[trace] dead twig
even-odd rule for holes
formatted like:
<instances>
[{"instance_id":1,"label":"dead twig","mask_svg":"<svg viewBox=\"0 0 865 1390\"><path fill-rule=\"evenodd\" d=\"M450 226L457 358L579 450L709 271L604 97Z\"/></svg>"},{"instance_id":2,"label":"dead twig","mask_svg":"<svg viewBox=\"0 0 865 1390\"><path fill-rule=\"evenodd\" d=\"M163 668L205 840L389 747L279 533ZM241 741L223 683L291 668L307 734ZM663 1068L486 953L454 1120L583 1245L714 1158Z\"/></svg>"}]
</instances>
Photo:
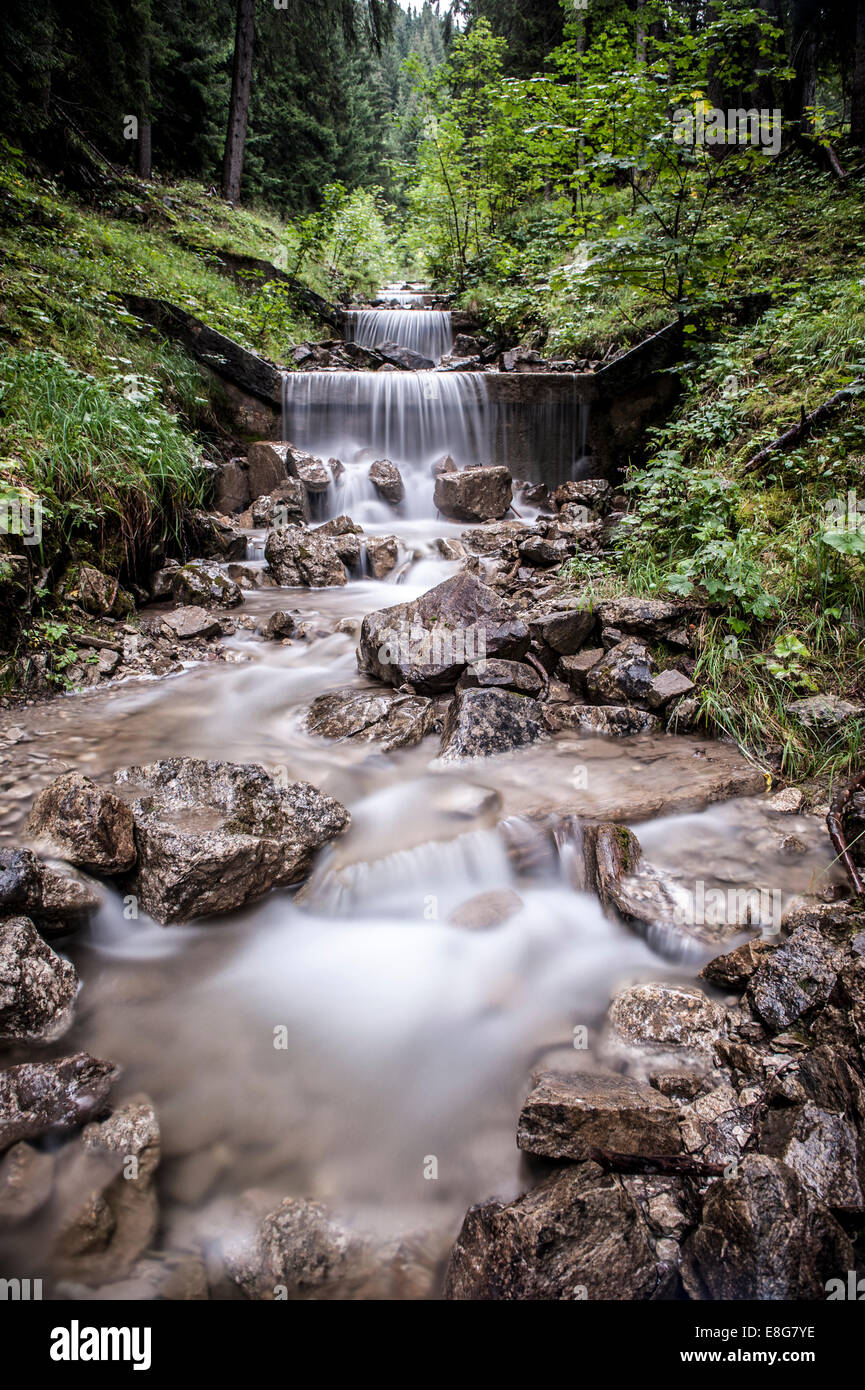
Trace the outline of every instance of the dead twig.
<instances>
[{"instance_id":1,"label":"dead twig","mask_svg":"<svg viewBox=\"0 0 865 1390\"><path fill-rule=\"evenodd\" d=\"M754 455L745 464L742 471L748 473L758 468L772 453L790 449L807 437L815 427L829 418L840 405L849 403L858 393L854 386L847 386L806 416L803 405L799 422ZM865 383L865 377L858 377L857 384Z\"/></svg>"},{"instance_id":2,"label":"dead twig","mask_svg":"<svg viewBox=\"0 0 865 1390\"><path fill-rule=\"evenodd\" d=\"M835 793L832 799L826 821L831 842L856 894L860 895L865 891L859 871L851 857L844 823L845 817L850 808L854 794L865 787L865 773L861 773L848 784Z\"/></svg>"}]
</instances>

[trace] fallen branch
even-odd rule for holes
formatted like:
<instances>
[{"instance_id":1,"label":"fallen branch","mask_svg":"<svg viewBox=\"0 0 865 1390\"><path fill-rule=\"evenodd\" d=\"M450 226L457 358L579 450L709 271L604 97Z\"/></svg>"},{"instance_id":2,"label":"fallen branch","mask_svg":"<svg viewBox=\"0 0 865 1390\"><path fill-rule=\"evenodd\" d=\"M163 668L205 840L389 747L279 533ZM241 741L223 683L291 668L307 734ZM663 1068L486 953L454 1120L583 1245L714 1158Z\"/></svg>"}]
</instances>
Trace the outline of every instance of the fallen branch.
<instances>
[{"instance_id":1,"label":"fallen branch","mask_svg":"<svg viewBox=\"0 0 865 1390\"><path fill-rule=\"evenodd\" d=\"M858 393L853 385L842 389L806 416L803 405L800 421L749 459L742 471L747 474L759 467L772 453L790 449L807 437L816 426L827 420L838 407L851 401ZM865 377L858 377L857 383L865 383Z\"/></svg>"},{"instance_id":2,"label":"fallen branch","mask_svg":"<svg viewBox=\"0 0 865 1390\"><path fill-rule=\"evenodd\" d=\"M854 795L865 787L865 773L861 773L833 796L826 822L831 842L856 894L861 895L865 890L857 867L851 858L844 822L845 817L850 808Z\"/></svg>"}]
</instances>

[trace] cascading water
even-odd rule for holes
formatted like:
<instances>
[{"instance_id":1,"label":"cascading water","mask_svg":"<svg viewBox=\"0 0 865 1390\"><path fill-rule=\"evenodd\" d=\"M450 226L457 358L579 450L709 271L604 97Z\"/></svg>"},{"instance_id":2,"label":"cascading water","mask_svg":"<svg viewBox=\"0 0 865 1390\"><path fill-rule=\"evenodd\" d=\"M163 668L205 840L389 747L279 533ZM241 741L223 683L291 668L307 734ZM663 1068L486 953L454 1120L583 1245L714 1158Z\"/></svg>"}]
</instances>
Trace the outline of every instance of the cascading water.
<instances>
[{"instance_id":1,"label":"cascading water","mask_svg":"<svg viewBox=\"0 0 865 1390\"><path fill-rule=\"evenodd\" d=\"M331 514L346 512L362 522L365 518L357 509L366 504L381 505L367 474L371 462L386 457L400 468L406 490L404 514L409 517L434 516L431 464L445 453L451 454L460 468L477 461L494 462L494 414L488 402L483 373L390 372L386 373L330 371L286 374L283 378L283 438L319 457L337 457L346 469L332 490ZM366 519L377 519L367 510Z\"/></svg>"},{"instance_id":2,"label":"cascading water","mask_svg":"<svg viewBox=\"0 0 865 1390\"><path fill-rule=\"evenodd\" d=\"M453 341L451 315L448 311L405 308L396 310L388 309L354 310L345 314L345 338L362 346L373 348L385 343L394 343L411 350L437 364L451 349Z\"/></svg>"}]
</instances>

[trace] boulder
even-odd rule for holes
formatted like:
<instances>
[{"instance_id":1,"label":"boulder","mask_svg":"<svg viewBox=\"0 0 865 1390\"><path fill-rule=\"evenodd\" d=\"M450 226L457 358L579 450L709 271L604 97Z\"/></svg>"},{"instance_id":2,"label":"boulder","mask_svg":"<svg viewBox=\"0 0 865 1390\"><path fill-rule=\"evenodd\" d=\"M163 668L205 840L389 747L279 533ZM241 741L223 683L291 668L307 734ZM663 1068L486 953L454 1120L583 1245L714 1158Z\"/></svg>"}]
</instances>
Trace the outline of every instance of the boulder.
<instances>
[{"instance_id":1,"label":"boulder","mask_svg":"<svg viewBox=\"0 0 865 1390\"><path fill-rule=\"evenodd\" d=\"M135 862L135 848L132 815L128 806L114 793L76 771L57 778L40 792L35 801L26 825L26 833L30 839L46 847L53 854L78 867L104 877L127 872Z\"/></svg>"},{"instance_id":2,"label":"boulder","mask_svg":"<svg viewBox=\"0 0 865 1390\"><path fill-rule=\"evenodd\" d=\"M37 931L30 919L20 916L0 919L0 1043L53 1042L70 1027L78 981L76 971L70 962L57 955Z\"/></svg>"},{"instance_id":3,"label":"boulder","mask_svg":"<svg viewBox=\"0 0 865 1390\"><path fill-rule=\"evenodd\" d=\"M42 933L50 935L74 929L90 918L102 905L102 896L95 884L67 871L60 871L45 864L28 850L0 848L0 916L21 915L31 918Z\"/></svg>"},{"instance_id":4,"label":"boulder","mask_svg":"<svg viewBox=\"0 0 865 1390\"><path fill-rule=\"evenodd\" d=\"M268 640L279 641L292 635L296 629L296 622L292 615L283 610L277 610L268 618L261 631L262 635Z\"/></svg>"},{"instance_id":5,"label":"boulder","mask_svg":"<svg viewBox=\"0 0 865 1390\"><path fill-rule=\"evenodd\" d=\"M305 524L310 520L311 512L309 494L301 479L292 476L273 488L270 493L260 496L253 501L248 513L244 514L244 521L253 528L270 527L279 527L295 524Z\"/></svg>"},{"instance_id":6,"label":"boulder","mask_svg":"<svg viewBox=\"0 0 865 1390\"><path fill-rule=\"evenodd\" d=\"M652 681L647 696L647 701L650 708L655 710L665 708L671 701L687 695L695 689L694 682L677 670L670 668L657 674Z\"/></svg>"},{"instance_id":7,"label":"boulder","mask_svg":"<svg viewBox=\"0 0 865 1390\"><path fill-rule=\"evenodd\" d=\"M369 479L379 496L385 501L395 506L400 504L405 498L405 487L399 470L390 460L382 459L372 463L368 472Z\"/></svg>"},{"instance_id":8,"label":"boulder","mask_svg":"<svg viewBox=\"0 0 865 1390\"><path fill-rule=\"evenodd\" d=\"M416 352L395 342L376 343L376 351L379 356L384 359L385 363L404 370L415 371L432 369L435 365L432 359L427 358Z\"/></svg>"},{"instance_id":9,"label":"boulder","mask_svg":"<svg viewBox=\"0 0 865 1390\"><path fill-rule=\"evenodd\" d=\"M636 1180L601 1171L593 1162L567 1166L512 1202L490 1201L469 1209L451 1254L444 1285L444 1298L466 1300L568 1301L585 1299L594 1301L650 1300L672 1296L676 1283L669 1263L660 1257L634 1191Z\"/></svg>"},{"instance_id":10,"label":"boulder","mask_svg":"<svg viewBox=\"0 0 865 1390\"><path fill-rule=\"evenodd\" d=\"M465 667L480 659L496 657L520 659L529 644L528 628L516 610L471 574L463 570L411 602L366 614L361 629L357 663L362 672L397 687L409 682L418 693L433 694L453 688Z\"/></svg>"},{"instance_id":11,"label":"boulder","mask_svg":"<svg viewBox=\"0 0 865 1390\"><path fill-rule=\"evenodd\" d=\"M819 694L791 702L786 705L787 712L799 720L805 726L821 732L831 732L838 729L852 719L865 718L865 706L859 705L832 694Z\"/></svg>"},{"instance_id":12,"label":"boulder","mask_svg":"<svg viewBox=\"0 0 865 1390\"><path fill-rule=\"evenodd\" d=\"M309 733L324 737L378 743L386 753L396 748L414 746L432 729L436 719L436 710L433 701L424 697L369 691L359 691L349 688L322 695L313 702L307 720Z\"/></svg>"},{"instance_id":13,"label":"boulder","mask_svg":"<svg viewBox=\"0 0 865 1390\"><path fill-rule=\"evenodd\" d=\"M139 863L130 887L138 896L141 909L163 924L230 911L263 895L273 887L297 883L308 873L315 851L346 828L350 815L340 804L305 781L279 787L261 765L177 758L117 771L114 782L131 803Z\"/></svg>"},{"instance_id":14,"label":"boulder","mask_svg":"<svg viewBox=\"0 0 865 1390\"><path fill-rule=\"evenodd\" d=\"M270 493L290 476L293 470L289 465L293 447L288 443L272 441L262 441L249 446L247 460L249 495L254 499Z\"/></svg>"},{"instance_id":15,"label":"boulder","mask_svg":"<svg viewBox=\"0 0 865 1390\"><path fill-rule=\"evenodd\" d=\"M546 717L548 725L553 732L565 729L576 730L583 733L625 737L661 731L661 723L658 716L642 709L627 705L613 706L597 706L574 704L558 704L547 708Z\"/></svg>"},{"instance_id":16,"label":"boulder","mask_svg":"<svg viewBox=\"0 0 865 1390\"><path fill-rule=\"evenodd\" d=\"M512 504L512 480L509 470L502 466L463 469L459 472L442 471L435 476L434 505L446 517L455 521L478 522L503 518Z\"/></svg>"},{"instance_id":17,"label":"boulder","mask_svg":"<svg viewBox=\"0 0 865 1390\"><path fill-rule=\"evenodd\" d=\"M682 1147L677 1108L672 1101L647 1084L615 1073L603 1073L543 1071L533 1079L534 1085L521 1110L517 1132L517 1146L526 1153L554 1160L582 1160L591 1157L590 1149L597 1148L633 1155L668 1155L678 1153Z\"/></svg>"},{"instance_id":18,"label":"boulder","mask_svg":"<svg viewBox=\"0 0 865 1390\"><path fill-rule=\"evenodd\" d=\"M366 543L366 554L368 569L374 579L382 579L392 572L397 563L399 551L399 543L396 537L392 536L370 537Z\"/></svg>"},{"instance_id":19,"label":"boulder","mask_svg":"<svg viewBox=\"0 0 865 1390\"><path fill-rule=\"evenodd\" d=\"M519 544L519 552L522 563L527 566L539 568L548 568L561 565L574 554L575 547L573 542L563 538L552 539L548 537L530 536Z\"/></svg>"},{"instance_id":20,"label":"boulder","mask_svg":"<svg viewBox=\"0 0 865 1390\"><path fill-rule=\"evenodd\" d=\"M586 679L588 672L602 660L604 653L603 648L586 648L571 655L561 656L556 669L557 676L577 694L581 696L586 696Z\"/></svg>"},{"instance_id":21,"label":"boulder","mask_svg":"<svg viewBox=\"0 0 865 1390\"><path fill-rule=\"evenodd\" d=\"M710 1060L714 1045L724 1028L725 1010L695 987L654 982L624 988L614 996L608 1010L608 1021L614 1038L632 1047L681 1055L691 1055Z\"/></svg>"},{"instance_id":22,"label":"boulder","mask_svg":"<svg viewBox=\"0 0 865 1390\"><path fill-rule=\"evenodd\" d=\"M246 538L226 516L198 511L194 513L192 519L193 545L196 552L204 559L218 560L223 562L244 560L246 555Z\"/></svg>"},{"instance_id":23,"label":"boulder","mask_svg":"<svg viewBox=\"0 0 865 1390\"><path fill-rule=\"evenodd\" d=\"M196 639L206 640L221 635L221 621L205 608L197 605L191 605L177 609L163 617L163 625L175 639L184 641Z\"/></svg>"},{"instance_id":24,"label":"boulder","mask_svg":"<svg viewBox=\"0 0 865 1390\"><path fill-rule=\"evenodd\" d=\"M719 955L707 963L700 973L700 977L720 989L730 991L742 991L765 958L774 948L774 944L761 939L755 939L746 942L726 954Z\"/></svg>"},{"instance_id":25,"label":"boulder","mask_svg":"<svg viewBox=\"0 0 865 1390\"><path fill-rule=\"evenodd\" d=\"M854 1268L853 1251L846 1234L830 1214L808 1192L798 1175L779 1159L755 1154L743 1158L737 1176L711 1184L704 1200L700 1225L683 1246L683 1278L688 1295L695 1300L737 1300L782 1301L825 1300L827 1280Z\"/></svg>"},{"instance_id":26,"label":"boulder","mask_svg":"<svg viewBox=\"0 0 865 1390\"><path fill-rule=\"evenodd\" d=\"M612 502L613 492L610 482L601 478L588 478L580 480L569 480L555 489L551 495L552 504L559 510L566 506L576 505L595 512L608 510Z\"/></svg>"},{"instance_id":27,"label":"boulder","mask_svg":"<svg viewBox=\"0 0 865 1390\"><path fill-rule=\"evenodd\" d=\"M230 1239L223 1252L227 1274L251 1300L271 1300L277 1297L291 1300L344 1299L356 1296L371 1273L371 1257L366 1242L334 1220L322 1205L305 1199L290 1197L262 1216L257 1211L264 1203L261 1194L251 1193L242 1204L240 1214L234 1224L237 1234ZM243 1227L253 1227L251 1236Z\"/></svg>"},{"instance_id":28,"label":"boulder","mask_svg":"<svg viewBox=\"0 0 865 1390\"><path fill-rule=\"evenodd\" d=\"M596 605L596 612L602 627L606 626L620 630L623 634L636 635L652 641L664 640L680 646L688 646L690 642L687 632L687 624L694 614L694 608L680 603L662 600L625 596L599 601Z\"/></svg>"},{"instance_id":29,"label":"boulder","mask_svg":"<svg viewBox=\"0 0 865 1390\"><path fill-rule=\"evenodd\" d=\"M215 498L215 505L221 514L230 514L244 510L249 504L251 497L249 477L246 461L238 456L220 465L217 478Z\"/></svg>"},{"instance_id":30,"label":"boulder","mask_svg":"<svg viewBox=\"0 0 865 1390\"><path fill-rule=\"evenodd\" d=\"M539 695L544 686L539 673L531 666L522 662L492 659L470 664L466 667L457 684L457 691L480 687L510 690L520 694L535 696Z\"/></svg>"},{"instance_id":31,"label":"boulder","mask_svg":"<svg viewBox=\"0 0 865 1390\"><path fill-rule=\"evenodd\" d=\"M69 1056L48 1061L23 1063L0 1071L0 1152L19 1141L35 1139L43 1134L75 1130L104 1109L112 1086L119 1074L114 1064L99 1060L83 1051Z\"/></svg>"},{"instance_id":32,"label":"boulder","mask_svg":"<svg viewBox=\"0 0 865 1390\"><path fill-rule=\"evenodd\" d=\"M816 1198L827 1206L861 1210L865 1204L859 1173L859 1142L855 1127L844 1113L824 1109L809 1101L804 1104L771 1109L761 1123L759 1147L762 1153L778 1158L797 1174L803 1184Z\"/></svg>"},{"instance_id":33,"label":"boulder","mask_svg":"<svg viewBox=\"0 0 865 1390\"><path fill-rule=\"evenodd\" d=\"M119 580L103 573L91 565L84 562L74 562L66 571L58 587L59 594L76 603L87 612L95 616L125 617L134 610L134 600L120 585Z\"/></svg>"},{"instance_id":34,"label":"boulder","mask_svg":"<svg viewBox=\"0 0 865 1390\"><path fill-rule=\"evenodd\" d=\"M505 689L487 688L469 688L458 692L446 715L442 734L439 761L445 763L495 755L534 743L547 736L541 705L531 697L517 694Z\"/></svg>"},{"instance_id":35,"label":"boulder","mask_svg":"<svg viewBox=\"0 0 865 1390\"><path fill-rule=\"evenodd\" d=\"M529 626L533 638L549 647L555 652L563 656L572 655L578 651L594 627L594 614L590 609L572 608L530 615Z\"/></svg>"},{"instance_id":36,"label":"boulder","mask_svg":"<svg viewBox=\"0 0 865 1390\"><path fill-rule=\"evenodd\" d=\"M836 948L813 927L803 926L797 929L779 946L765 957L750 979L746 996L752 1008L765 1025L775 1033L781 1032L828 1001L838 977L838 961Z\"/></svg>"},{"instance_id":37,"label":"boulder","mask_svg":"<svg viewBox=\"0 0 865 1390\"><path fill-rule=\"evenodd\" d=\"M642 705L646 703L652 684L655 664L646 646L638 640L628 639L615 645L586 673L586 689L588 698L597 704L618 706L623 704Z\"/></svg>"},{"instance_id":38,"label":"boulder","mask_svg":"<svg viewBox=\"0 0 865 1390\"><path fill-rule=\"evenodd\" d=\"M240 588L216 563L208 561L189 561L173 573L171 583L173 597L178 604L201 607L233 607L243 603L243 594Z\"/></svg>"},{"instance_id":39,"label":"boulder","mask_svg":"<svg viewBox=\"0 0 865 1390\"><path fill-rule=\"evenodd\" d=\"M286 587L324 587L344 585L346 581L346 571L333 537L297 526L290 526L270 532L265 547L265 557L271 572L280 585Z\"/></svg>"},{"instance_id":40,"label":"boulder","mask_svg":"<svg viewBox=\"0 0 865 1390\"><path fill-rule=\"evenodd\" d=\"M433 463L430 468L431 477L435 478L442 473L458 472L458 467L455 461L451 455L445 454Z\"/></svg>"}]
</instances>

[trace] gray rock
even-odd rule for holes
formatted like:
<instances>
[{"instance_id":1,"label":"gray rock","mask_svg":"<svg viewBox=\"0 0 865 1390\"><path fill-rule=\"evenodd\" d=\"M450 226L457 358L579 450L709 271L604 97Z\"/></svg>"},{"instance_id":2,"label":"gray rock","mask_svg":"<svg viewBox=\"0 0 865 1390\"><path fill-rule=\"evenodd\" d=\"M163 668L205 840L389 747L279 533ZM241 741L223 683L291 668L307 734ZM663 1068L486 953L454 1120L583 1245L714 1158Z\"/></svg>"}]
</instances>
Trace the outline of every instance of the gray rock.
<instances>
[{"instance_id":1,"label":"gray rock","mask_svg":"<svg viewBox=\"0 0 865 1390\"><path fill-rule=\"evenodd\" d=\"M264 637L268 640L281 640L292 635L295 631L296 625L294 617L283 610L276 610L268 619L261 630Z\"/></svg>"},{"instance_id":2,"label":"gray rock","mask_svg":"<svg viewBox=\"0 0 865 1390\"><path fill-rule=\"evenodd\" d=\"M446 1299L474 1300L565 1301L587 1299L593 1301L650 1300L671 1296L675 1283L669 1264L657 1255L648 1225L632 1189L635 1180L603 1172L593 1163L566 1167L512 1202L492 1201L470 1208L452 1251L443 1292Z\"/></svg>"},{"instance_id":3,"label":"gray rock","mask_svg":"<svg viewBox=\"0 0 865 1390\"><path fill-rule=\"evenodd\" d=\"M630 706L596 706L573 704L550 707L547 712L547 722L552 730L572 729L587 733L624 737L660 731L661 726L659 718L648 711Z\"/></svg>"},{"instance_id":4,"label":"gray rock","mask_svg":"<svg viewBox=\"0 0 865 1390\"><path fill-rule=\"evenodd\" d=\"M184 641L198 639L206 640L221 634L220 620L210 611L198 605L191 605L187 607L182 607L166 615L163 619L163 624L176 639Z\"/></svg>"},{"instance_id":5,"label":"gray rock","mask_svg":"<svg viewBox=\"0 0 865 1390\"><path fill-rule=\"evenodd\" d=\"M441 473L458 471L458 467L452 456L445 454L432 464L430 470L431 476L436 477Z\"/></svg>"},{"instance_id":6,"label":"gray rock","mask_svg":"<svg viewBox=\"0 0 865 1390\"><path fill-rule=\"evenodd\" d=\"M559 610L531 616L529 620L529 626L532 637L544 643L562 656L572 655L578 651L594 627L594 615L589 609L573 608L565 610Z\"/></svg>"},{"instance_id":7,"label":"gray rock","mask_svg":"<svg viewBox=\"0 0 865 1390\"><path fill-rule=\"evenodd\" d=\"M603 648L590 648L560 658L556 671L557 676L564 682L576 693L581 696L586 696L586 678L589 671L600 662L604 655Z\"/></svg>"},{"instance_id":8,"label":"gray rock","mask_svg":"<svg viewBox=\"0 0 865 1390\"><path fill-rule=\"evenodd\" d=\"M576 504L597 511L608 510L612 502L613 492L609 482L601 478L587 478L580 480L570 480L559 486L551 495L551 501L557 509Z\"/></svg>"},{"instance_id":9,"label":"gray rock","mask_svg":"<svg viewBox=\"0 0 865 1390\"><path fill-rule=\"evenodd\" d=\"M521 662L494 659L468 665L457 683L457 690L481 687L507 689L522 694L537 696L543 688L543 683L537 671L531 666Z\"/></svg>"},{"instance_id":10,"label":"gray rock","mask_svg":"<svg viewBox=\"0 0 865 1390\"><path fill-rule=\"evenodd\" d=\"M738 1176L713 1183L705 1196L701 1224L683 1246L683 1279L690 1298L698 1300L824 1300L826 1281L854 1267L851 1243L834 1218L811 1196L795 1172L775 1158L749 1154L741 1163Z\"/></svg>"},{"instance_id":11,"label":"gray rock","mask_svg":"<svg viewBox=\"0 0 865 1390\"><path fill-rule=\"evenodd\" d=\"M114 781L131 803L139 864L130 885L144 911L162 924L229 911L257 898L274 887L297 883L308 874L315 851L345 829L350 817L344 807L308 783L296 782L279 787L261 765L177 758L117 771Z\"/></svg>"},{"instance_id":12,"label":"gray rock","mask_svg":"<svg viewBox=\"0 0 865 1390\"><path fill-rule=\"evenodd\" d=\"M418 693L435 694L454 687L464 668L478 659L498 658L519 659L528 647L528 630L519 613L473 575L464 570L425 593L417 600L365 615L357 654L360 671L398 687L409 682Z\"/></svg>"},{"instance_id":13,"label":"gray rock","mask_svg":"<svg viewBox=\"0 0 865 1390\"><path fill-rule=\"evenodd\" d=\"M103 876L126 872L136 862L132 815L128 807L113 791L96 783L79 773L72 772L59 777L42 790L36 799L26 825L26 836L73 865Z\"/></svg>"},{"instance_id":14,"label":"gray rock","mask_svg":"<svg viewBox=\"0 0 865 1390\"><path fill-rule=\"evenodd\" d=\"M257 590L278 587L272 576L262 567L251 562L249 563L233 563L228 566L228 576L244 590Z\"/></svg>"},{"instance_id":15,"label":"gray rock","mask_svg":"<svg viewBox=\"0 0 865 1390\"><path fill-rule=\"evenodd\" d=\"M653 709L663 709L673 700L686 695L695 688L694 683L686 676L672 667L654 676L647 697L649 707Z\"/></svg>"},{"instance_id":16,"label":"gray rock","mask_svg":"<svg viewBox=\"0 0 865 1390\"><path fill-rule=\"evenodd\" d=\"M791 714L807 727L823 732L829 732L839 728L851 719L865 717L865 706L856 704L831 694L819 694L791 702L786 705L787 712Z\"/></svg>"},{"instance_id":17,"label":"gray rock","mask_svg":"<svg viewBox=\"0 0 865 1390\"><path fill-rule=\"evenodd\" d=\"M802 1105L771 1109L765 1117L760 1130L760 1151L781 1160L798 1175L805 1187L827 1206L862 1209L863 1193L858 1174L859 1144L855 1128L844 1114L823 1109L809 1101Z\"/></svg>"},{"instance_id":18,"label":"gray rock","mask_svg":"<svg viewBox=\"0 0 865 1390\"><path fill-rule=\"evenodd\" d=\"M96 885L68 871L62 871L46 865L29 851L0 848L0 916L21 914L30 918L45 935L74 929L89 919L102 903L102 895Z\"/></svg>"},{"instance_id":19,"label":"gray rock","mask_svg":"<svg viewBox=\"0 0 865 1390\"><path fill-rule=\"evenodd\" d=\"M180 567L172 576L172 594L177 604L204 607L233 607L243 603L243 594L239 586L214 562L202 561L191 561Z\"/></svg>"},{"instance_id":20,"label":"gray rock","mask_svg":"<svg viewBox=\"0 0 865 1390\"><path fill-rule=\"evenodd\" d=\"M300 480L309 495L314 496L327 492L332 482L332 473L321 459L295 448L290 451L288 458L290 473Z\"/></svg>"},{"instance_id":21,"label":"gray rock","mask_svg":"<svg viewBox=\"0 0 865 1390\"><path fill-rule=\"evenodd\" d=\"M18 1064L0 1072L0 1152L19 1141L34 1139L45 1133L64 1132L77 1128L102 1111L105 1106L112 1086L119 1074L114 1064L99 1060L83 1052L50 1061Z\"/></svg>"},{"instance_id":22,"label":"gray rock","mask_svg":"<svg viewBox=\"0 0 865 1390\"><path fill-rule=\"evenodd\" d=\"M292 453L292 445L277 441L262 441L249 446L247 461L249 496L254 499L271 494L276 487L285 482L293 470L289 465Z\"/></svg>"},{"instance_id":23,"label":"gray rock","mask_svg":"<svg viewBox=\"0 0 865 1390\"><path fill-rule=\"evenodd\" d=\"M265 545L265 558L274 577L281 586L294 587L298 586L319 587L339 586L346 584L346 572L334 538L297 526L288 526L271 532Z\"/></svg>"},{"instance_id":24,"label":"gray rock","mask_svg":"<svg viewBox=\"0 0 865 1390\"><path fill-rule=\"evenodd\" d=\"M645 704L652 686L655 664L646 646L638 640L627 639L613 647L586 673L586 687L588 698L598 704L618 706L624 704L638 705Z\"/></svg>"},{"instance_id":25,"label":"gray rock","mask_svg":"<svg viewBox=\"0 0 865 1390\"><path fill-rule=\"evenodd\" d=\"M374 579L383 579L393 570L397 562L399 551L399 544L397 538L392 535L382 537L370 537L366 543L366 554L369 570Z\"/></svg>"},{"instance_id":26,"label":"gray rock","mask_svg":"<svg viewBox=\"0 0 865 1390\"><path fill-rule=\"evenodd\" d=\"M125 617L134 610L134 602L130 594L121 587L118 579L104 574L93 566L81 561L76 561L67 569L58 586L58 593L94 616Z\"/></svg>"},{"instance_id":27,"label":"gray rock","mask_svg":"<svg viewBox=\"0 0 865 1390\"><path fill-rule=\"evenodd\" d=\"M554 1160L583 1160L591 1156L590 1149L600 1148L620 1153L644 1155L668 1155L680 1152L682 1147L677 1108L671 1101L647 1084L615 1073L573 1072L565 1075L552 1071L545 1071L533 1078L534 1087L524 1103L518 1122L517 1145L524 1152Z\"/></svg>"},{"instance_id":28,"label":"gray rock","mask_svg":"<svg viewBox=\"0 0 865 1390\"><path fill-rule=\"evenodd\" d=\"M625 596L617 598L599 601L596 606L596 612L601 625L619 629L624 634L638 635L650 640L672 641L673 636L677 637L676 645L687 645L690 641L686 628L688 618L694 614L694 608L684 604L662 600Z\"/></svg>"},{"instance_id":29,"label":"gray rock","mask_svg":"<svg viewBox=\"0 0 865 1390\"><path fill-rule=\"evenodd\" d=\"M54 1176L54 1160L52 1154L43 1152L24 1142L19 1142L11 1147L0 1161L0 1233L5 1228L26 1222L45 1205L51 1195Z\"/></svg>"},{"instance_id":30,"label":"gray rock","mask_svg":"<svg viewBox=\"0 0 865 1390\"><path fill-rule=\"evenodd\" d=\"M332 1219L323 1205L300 1198L287 1198L275 1209L256 1219L255 1208L264 1205L260 1194L251 1194L244 1203L246 1222L240 1217L235 1226L253 1225L252 1236L237 1235L230 1240L223 1252L228 1275L250 1299L271 1300L276 1296L293 1300L353 1297L370 1274L370 1256L367 1246L359 1237Z\"/></svg>"},{"instance_id":31,"label":"gray rock","mask_svg":"<svg viewBox=\"0 0 865 1390\"><path fill-rule=\"evenodd\" d=\"M360 691L349 688L320 696L312 704L307 721L308 732L324 737L377 742L385 752L397 748L415 746L434 726L436 715L435 704L429 698L384 692Z\"/></svg>"},{"instance_id":32,"label":"gray rock","mask_svg":"<svg viewBox=\"0 0 865 1390\"><path fill-rule=\"evenodd\" d=\"M500 689L479 688L459 691L448 711L443 728L439 761L446 763L481 757L492 756L534 743L547 736L541 705L531 698Z\"/></svg>"},{"instance_id":33,"label":"gray rock","mask_svg":"<svg viewBox=\"0 0 865 1390\"><path fill-rule=\"evenodd\" d=\"M710 1058L715 1044L724 1028L725 1010L695 987L661 983L648 983L624 988L614 996L608 1010L608 1020L613 1036L632 1047Z\"/></svg>"},{"instance_id":34,"label":"gray rock","mask_svg":"<svg viewBox=\"0 0 865 1390\"><path fill-rule=\"evenodd\" d=\"M500 466L463 469L457 472L443 471L435 476L434 505L445 516L452 520L473 522L504 518L512 503L512 478L507 468Z\"/></svg>"},{"instance_id":35,"label":"gray rock","mask_svg":"<svg viewBox=\"0 0 865 1390\"><path fill-rule=\"evenodd\" d=\"M223 514L229 514L243 510L249 503L251 497L249 479L246 461L240 458L233 458L219 466L216 489L215 503L219 512Z\"/></svg>"},{"instance_id":36,"label":"gray rock","mask_svg":"<svg viewBox=\"0 0 865 1390\"><path fill-rule=\"evenodd\" d=\"M810 1012L827 1002L838 978L838 961L835 949L815 928L802 926L766 957L752 976L747 991L747 999L764 1024L774 1032L781 1032Z\"/></svg>"},{"instance_id":37,"label":"gray rock","mask_svg":"<svg viewBox=\"0 0 865 1390\"><path fill-rule=\"evenodd\" d=\"M405 494L404 484L398 468L390 460L382 459L372 463L368 471L368 476L376 491L383 500L395 506L400 504L404 500Z\"/></svg>"},{"instance_id":38,"label":"gray rock","mask_svg":"<svg viewBox=\"0 0 865 1390\"><path fill-rule=\"evenodd\" d=\"M244 560L246 553L246 538L227 517L222 515L197 511L192 515L192 528L194 535L194 549L203 559L212 559L225 562Z\"/></svg>"},{"instance_id":39,"label":"gray rock","mask_svg":"<svg viewBox=\"0 0 865 1390\"><path fill-rule=\"evenodd\" d=\"M70 1026L78 981L76 971L70 962L57 955L41 936L28 918L19 916L0 919L0 1042L11 1043L51 1042L60 1037Z\"/></svg>"}]
</instances>

